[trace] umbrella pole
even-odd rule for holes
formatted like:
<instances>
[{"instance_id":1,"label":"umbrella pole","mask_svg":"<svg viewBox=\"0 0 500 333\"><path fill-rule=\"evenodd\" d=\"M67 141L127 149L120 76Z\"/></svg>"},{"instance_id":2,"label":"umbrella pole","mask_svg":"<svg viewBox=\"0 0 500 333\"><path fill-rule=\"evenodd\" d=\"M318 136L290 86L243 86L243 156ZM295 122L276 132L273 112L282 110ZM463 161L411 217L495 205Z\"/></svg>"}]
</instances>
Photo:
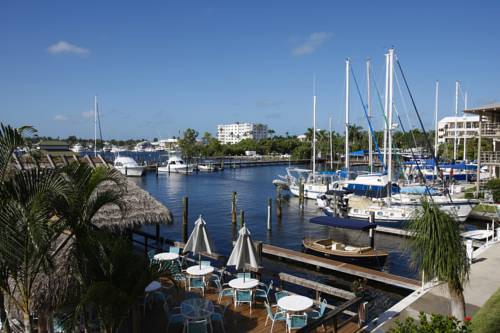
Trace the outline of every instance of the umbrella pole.
<instances>
[{"instance_id":1,"label":"umbrella pole","mask_svg":"<svg viewBox=\"0 0 500 333\"><path fill-rule=\"evenodd\" d=\"M243 272L243 282L245 282L245 278L246 274L245 275L246 268L244 265Z\"/></svg>"},{"instance_id":2,"label":"umbrella pole","mask_svg":"<svg viewBox=\"0 0 500 333\"><path fill-rule=\"evenodd\" d=\"M200 271L202 266L201 263L201 254L199 254L199 263Z\"/></svg>"}]
</instances>

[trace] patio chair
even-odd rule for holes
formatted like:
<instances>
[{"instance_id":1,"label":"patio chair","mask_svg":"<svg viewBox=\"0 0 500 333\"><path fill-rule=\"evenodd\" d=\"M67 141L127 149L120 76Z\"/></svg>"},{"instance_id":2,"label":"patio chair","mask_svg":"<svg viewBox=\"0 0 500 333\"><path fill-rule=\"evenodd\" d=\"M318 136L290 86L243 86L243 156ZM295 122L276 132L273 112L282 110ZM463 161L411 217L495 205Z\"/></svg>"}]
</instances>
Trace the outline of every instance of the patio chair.
<instances>
[{"instance_id":1,"label":"patio chair","mask_svg":"<svg viewBox=\"0 0 500 333\"><path fill-rule=\"evenodd\" d=\"M326 309L327 303L326 299L323 299L319 306L319 309L317 310L313 310L307 313L308 318L316 320L316 319L320 319L324 314Z\"/></svg>"},{"instance_id":2,"label":"patio chair","mask_svg":"<svg viewBox=\"0 0 500 333\"><path fill-rule=\"evenodd\" d=\"M169 251L171 253L180 254L180 250L179 248L174 246L170 246Z\"/></svg>"},{"instance_id":3,"label":"patio chair","mask_svg":"<svg viewBox=\"0 0 500 333\"><path fill-rule=\"evenodd\" d=\"M145 294L143 304L143 315L147 314L146 313L146 308L152 309L155 303L160 303L164 307L166 303L167 305L167 299L166 295L159 291L154 291Z\"/></svg>"},{"instance_id":4,"label":"patio chair","mask_svg":"<svg viewBox=\"0 0 500 333\"><path fill-rule=\"evenodd\" d=\"M155 250L151 250L147 252L148 257L150 264L151 265L157 261L154 258L155 254L156 256L156 252Z\"/></svg>"},{"instance_id":5,"label":"patio chair","mask_svg":"<svg viewBox=\"0 0 500 333\"><path fill-rule=\"evenodd\" d=\"M192 321L190 320L186 322L185 329L186 333L206 333L208 328L209 322L205 319L201 320Z\"/></svg>"},{"instance_id":6,"label":"patio chair","mask_svg":"<svg viewBox=\"0 0 500 333\"><path fill-rule=\"evenodd\" d=\"M191 291L191 289L201 289L203 297L204 297L204 293L206 285L203 277L188 277L188 291Z\"/></svg>"},{"instance_id":7,"label":"patio chair","mask_svg":"<svg viewBox=\"0 0 500 333\"><path fill-rule=\"evenodd\" d=\"M229 297L233 298L234 296L234 292L232 288L226 287L224 287L228 285L226 284L221 284L220 280L214 280L215 285L216 284L218 292L218 301L220 304L222 297Z\"/></svg>"},{"instance_id":8,"label":"patio chair","mask_svg":"<svg viewBox=\"0 0 500 333\"><path fill-rule=\"evenodd\" d=\"M207 260L201 260L201 266L211 266L211 262Z\"/></svg>"},{"instance_id":9,"label":"patio chair","mask_svg":"<svg viewBox=\"0 0 500 333\"><path fill-rule=\"evenodd\" d=\"M251 279L251 273L247 272L249 273L237 273L237 278L240 278Z\"/></svg>"},{"instance_id":10,"label":"patio chair","mask_svg":"<svg viewBox=\"0 0 500 333\"><path fill-rule=\"evenodd\" d=\"M167 304L164 308L164 310L167 316L167 320L168 322L166 331L169 332L169 329L172 324L177 325L181 324L185 326L185 320L184 316L180 313L180 307L176 307L171 309L168 308Z\"/></svg>"},{"instance_id":11,"label":"patio chair","mask_svg":"<svg viewBox=\"0 0 500 333\"><path fill-rule=\"evenodd\" d=\"M222 329L223 333L225 333L224 316L228 306L228 304L224 305L215 305L214 308L215 312L211 314L210 320L212 324L215 322L219 322Z\"/></svg>"},{"instance_id":12,"label":"patio chair","mask_svg":"<svg viewBox=\"0 0 500 333\"><path fill-rule=\"evenodd\" d=\"M223 282L224 275L225 269L225 267L224 267L219 271L215 270L211 275L209 279L209 282L214 282L217 288L217 286L215 282L215 280L218 280L222 286Z\"/></svg>"},{"instance_id":13,"label":"patio chair","mask_svg":"<svg viewBox=\"0 0 500 333\"><path fill-rule=\"evenodd\" d=\"M274 326L275 322L278 321L282 321L286 323L286 312L284 311L278 311L274 313L273 312L271 307L267 301L265 302L264 302L266 309L267 315L265 325L266 327L269 319L272 321L272 324L270 332L272 333Z\"/></svg>"},{"instance_id":14,"label":"patio chair","mask_svg":"<svg viewBox=\"0 0 500 333\"><path fill-rule=\"evenodd\" d=\"M282 290L282 291L275 292L275 299L277 304L279 300L279 299L283 298L281 297L289 296L289 292L285 291ZM281 311L282 309L278 307Z\"/></svg>"},{"instance_id":15,"label":"patio chair","mask_svg":"<svg viewBox=\"0 0 500 333\"><path fill-rule=\"evenodd\" d=\"M307 325L307 315L305 314L300 315L294 314L287 316L287 324L288 332L291 332L292 330L299 329Z\"/></svg>"},{"instance_id":16,"label":"patio chair","mask_svg":"<svg viewBox=\"0 0 500 333\"><path fill-rule=\"evenodd\" d=\"M237 306L242 303L248 303L250 307L250 317L252 313L252 302L253 304L252 290L236 290L235 295L235 306Z\"/></svg>"},{"instance_id":17,"label":"patio chair","mask_svg":"<svg viewBox=\"0 0 500 333\"><path fill-rule=\"evenodd\" d=\"M273 280L272 279L269 283L269 285L267 285L264 283L259 283L259 287L255 290L255 298L259 298L263 299L269 303L269 294L272 288L273 284Z\"/></svg>"}]
</instances>

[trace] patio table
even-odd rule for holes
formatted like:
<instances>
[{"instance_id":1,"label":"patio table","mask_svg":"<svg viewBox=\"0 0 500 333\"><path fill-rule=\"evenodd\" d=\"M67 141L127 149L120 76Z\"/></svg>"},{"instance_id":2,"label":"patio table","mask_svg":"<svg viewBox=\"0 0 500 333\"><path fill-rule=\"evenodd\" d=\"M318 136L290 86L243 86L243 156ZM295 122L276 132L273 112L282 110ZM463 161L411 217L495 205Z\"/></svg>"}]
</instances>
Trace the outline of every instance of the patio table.
<instances>
[{"instance_id":1,"label":"patio table","mask_svg":"<svg viewBox=\"0 0 500 333\"><path fill-rule=\"evenodd\" d=\"M179 254L175 253L168 252L162 252L164 253L159 253L155 255L154 254L154 259L160 261L170 261L175 260L179 258Z\"/></svg>"},{"instance_id":2,"label":"patio table","mask_svg":"<svg viewBox=\"0 0 500 333\"><path fill-rule=\"evenodd\" d=\"M204 276L210 274L214 271L214 267L210 266L201 266L201 269L199 265L193 265L195 266L188 267L186 271L189 275L196 276Z\"/></svg>"},{"instance_id":3,"label":"patio table","mask_svg":"<svg viewBox=\"0 0 500 333\"><path fill-rule=\"evenodd\" d=\"M313 300L307 297L299 295L291 295L289 296L285 296L279 299L277 303L278 307L286 311L293 312L301 312L307 310L313 306Z\"/></svg>"},{"instance_id":4,"label":"patio table","mask_svg":"<svg viewBox=\"0 0 500 333\"><path fill-rule=\"evenodd\" d=\"M259 281L256 279L251 278L247 278L243 279L244 278L236 278L231 280L230 280L228 284L231 288L236 289L242 290L247 289L252 289L258 286Z\"/></svg>"}]
</instances>

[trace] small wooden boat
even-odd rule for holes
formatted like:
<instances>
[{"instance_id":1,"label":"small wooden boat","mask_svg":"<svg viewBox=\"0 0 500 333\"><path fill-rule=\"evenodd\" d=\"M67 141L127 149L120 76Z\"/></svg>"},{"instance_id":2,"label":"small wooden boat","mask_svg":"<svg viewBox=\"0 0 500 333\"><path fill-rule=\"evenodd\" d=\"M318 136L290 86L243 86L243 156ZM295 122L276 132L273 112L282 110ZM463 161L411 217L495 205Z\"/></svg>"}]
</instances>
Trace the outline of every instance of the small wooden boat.
<instances>
[{"instance_id":1,"label":"small wooden boat","mask_svg":"<svg viewBox=\"0 0 500 333\"><path fill-rule=\"evenodd\" d=\"M351 263L366 266L382 267L383 266L388 255L388 252L374 249L370 246L362 247L358 247L344 244L331 239L317 239L317 240L305 238L303 241L303 245L305 249L331 258L332 259Z\"/></svg>"},{"instance_id":2,"label":"small wooden boat","mask_svg":"<svg viewBox=\"0 0 500 333\"><path fill-rule=\"evenodd\" d=\"M377 224L364 221L332 216L320 216L309 219L311 223L323 225L336 228L341 228L353 230L366 231L373 230L370 234L370 246L362 247L353 246L344 244L331 239L311 239L305 238L302 243L305 249L311 251L316 254L320 254L335 260L341 261L364 266L374 267L379 269L383 267L389 253L382 250L376 250L374 247L374 239L373 234Z\"/></svg>"}]
</instances>

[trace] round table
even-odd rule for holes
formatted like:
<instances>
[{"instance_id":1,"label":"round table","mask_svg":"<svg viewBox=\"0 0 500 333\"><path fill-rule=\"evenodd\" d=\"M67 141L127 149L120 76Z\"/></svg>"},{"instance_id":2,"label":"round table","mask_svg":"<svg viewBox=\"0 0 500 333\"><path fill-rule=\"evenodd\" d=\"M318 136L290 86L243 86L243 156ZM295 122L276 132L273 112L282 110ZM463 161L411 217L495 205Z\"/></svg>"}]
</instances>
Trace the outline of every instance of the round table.
<instances>
[{"instance_id":1,"label":"round table","mask_svg":"<svg viewBox=\"0 0 500 333\"><path fill-rule=\"evenodd\" d=\"M162 286L160 282L156 281L152 281L147 287L146 285L145 292L147 293L156 291L160 289L161 289Z\"/></svg>"},{"instance_id":2,"label":"round table","mask_svg":"<svg viewBox=\"0 0 500 333\"><path fill-rule=\"evenodd\" d=\"M195 266L188 267L186 271L189 275L198 276L204 276L210 274L214 271L214 267L210 266L201 266L201 269L199 265L195 265Z\"/></svg>"},{"instance_id":3,"label":"round table","mask_svg":"<svg viewBox=\"0 0 500 333\"><path fill-rule=\"evenodd\" d=\"M241 278L237 278L229 281L228 285L232 288L235 289L250 289L254 288L258 286L259 282L257 279L249 278L244 278L246 279Z\"/></svg>"},{"instance_id":4,"label":"round table","mask_svg":"<svg viewBox=\"0 0 500 333\"><path fill-rule=\"evenodd\" d=\"M193 298L185 300L181 303L181 313L186 319L195 320L207 318L211 316L214 312L214 306L212 301L202 298Z\"/></svg>"},{"instance_id":5,"label":"round table","mask_svg":"<svg viewBox=\"0 0 500 333\"><path fill-rule=\"evenodd\" d=\"M298 295L293 295L289 296L285 296L279 299L277 303L278 307L279 307L286 311L295 312L301 312L307 310L313 306L313 300L307 297Z\"/></svg>"},{"instance_id":6,"label":"round table","mask_svg":"<svg viewBox=\"0 0 500 333\"><path fill-rule=\"evenodd\" d=\"M179 258L179 254L175 253L168 252L162 252L164 253L159 253L155 255L154 254L154 259L160 261L170 261L175 260Z\"/></svg>"}]
</instances>

